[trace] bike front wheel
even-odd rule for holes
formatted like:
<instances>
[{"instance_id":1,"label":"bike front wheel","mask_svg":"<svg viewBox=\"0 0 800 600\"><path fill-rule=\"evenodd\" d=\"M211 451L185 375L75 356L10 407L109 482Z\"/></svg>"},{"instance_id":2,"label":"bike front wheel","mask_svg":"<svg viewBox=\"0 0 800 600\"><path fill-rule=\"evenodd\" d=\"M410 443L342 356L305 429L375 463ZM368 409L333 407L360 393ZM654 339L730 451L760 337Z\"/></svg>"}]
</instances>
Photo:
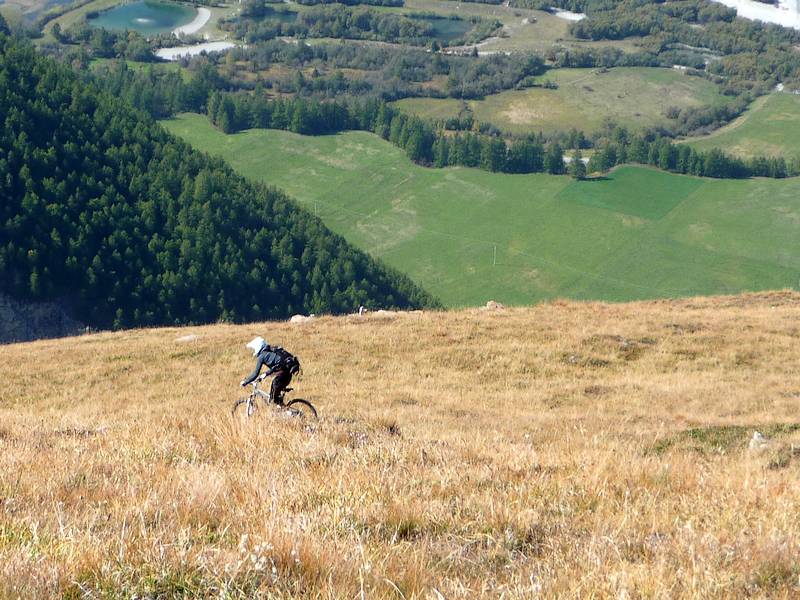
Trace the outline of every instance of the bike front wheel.
<instances>
[{"instance_id":1,"label":"bike front wheel","mask_svg":"<svg viewBox=\"0 0 800 600\"><path fill-rule=\"evenodd\" d=\"M307 400L298 398L290 401L285 405L285 410L293 416L298 416L310 420L318 420L318 415L314 406Z\"/></svg>"},{"instance_id":2,"label":"bike front wheel","mask_svg":"<svg viewBox=\"0 0 800 600\"><path fill-rule=\"evenodd\" d=\"M243 416L250 417L254 414L255 410L255 403L249 398L242 398L235 401L232 408L232 415L239 415Z\"/></svg>"}]
</instances>

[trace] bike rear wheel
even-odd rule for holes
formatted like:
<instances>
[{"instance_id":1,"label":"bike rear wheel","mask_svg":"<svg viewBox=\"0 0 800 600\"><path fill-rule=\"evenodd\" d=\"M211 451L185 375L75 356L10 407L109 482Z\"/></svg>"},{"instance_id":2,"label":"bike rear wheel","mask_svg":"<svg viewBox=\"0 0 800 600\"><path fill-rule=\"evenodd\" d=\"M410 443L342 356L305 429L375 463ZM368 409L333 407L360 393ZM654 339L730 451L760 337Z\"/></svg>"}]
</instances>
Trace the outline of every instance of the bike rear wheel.
<instances>
[{"instance_id":1,"label":"bike rear wheel","mask_svg":"<svg viewBox=\"0 0 800 600\"><path fill-rule=\"evenodd\" d=\"M285 405L285 410L294 416L299 416L305 419L312 420L318 420L318 415L314 406L307 400L298 398L290 401Z\"/></svg>"},{"instance_id":2,"label":"bike rear wheel","mask_svg":"<svg viewBox=\"0 0 800 600\"><path fill-rule=\"evenodd\" d=\"M250 417L254 414L255 410L255 402L251 402L250 398L242 398L235 401L232 408L232 415L239 415L243 416Z\"/></svg>"}]
</instances>

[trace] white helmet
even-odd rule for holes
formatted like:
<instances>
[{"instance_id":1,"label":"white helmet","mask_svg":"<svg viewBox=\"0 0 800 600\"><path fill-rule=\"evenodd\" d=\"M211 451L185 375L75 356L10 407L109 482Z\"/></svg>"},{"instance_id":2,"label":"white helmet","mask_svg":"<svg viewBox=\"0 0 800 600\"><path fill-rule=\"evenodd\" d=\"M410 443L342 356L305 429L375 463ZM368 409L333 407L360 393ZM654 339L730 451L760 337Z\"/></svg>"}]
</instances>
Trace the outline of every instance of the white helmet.
<instances>
[{"instance_id":1,"label":"white helmet","mask_svg":"<svg viewBox=\"0 0 800 600\"><path fill-rule=\"evenodd\" d=\"M266 341L262 337L258 336L245 345L245 346L253 351L253 357L257 356L266 345Z\"/></svg>"}]
</instances>

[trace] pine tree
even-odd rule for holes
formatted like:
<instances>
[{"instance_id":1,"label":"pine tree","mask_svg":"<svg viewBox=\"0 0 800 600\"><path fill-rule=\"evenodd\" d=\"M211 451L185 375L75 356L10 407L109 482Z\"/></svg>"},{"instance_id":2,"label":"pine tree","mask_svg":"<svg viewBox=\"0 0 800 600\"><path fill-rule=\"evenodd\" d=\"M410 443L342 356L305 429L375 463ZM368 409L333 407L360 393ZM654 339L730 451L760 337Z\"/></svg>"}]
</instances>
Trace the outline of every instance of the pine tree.
<instances>
[{"instance_id":1,"label":"pine tree","mask_svg":"<svg viewBox=\"0 0 800 600\"><path fill-rule=\"evenodd\" d=\"M448 163L449 154L448 143L446 137L440 134L437 138L434 147L434 157L433 161L434 167L440 168L448 166L449 162Z\"/></svg>"},{"instance_id":2,"label":"pine tree","mask_svg":"<svg viewBox=\"0 0 800 600\"><path fill-rule=\"evenodd\" d=\"M582 155L579 149L576 149L573 154L569 167L569 172L572 177L577 180L583 180L586 176L586 165L584 164Z\"/></svg>"},{"instance_id":3,"label":"pine tree","mask_svg":"<svg viewBox=\"0 0 800 600\"><path fill-rule=\"evenodd\" d=\"M207 113L210 120L214 125L219 125L216 121L218 114L220 102L220 94L214 91L209 97L207 105Z\"/></svg>"},{"instance_id":4,"label":"pine tree","mask_svg":"<svg viewBox=\"0 0 800 600\"><path fill-rule=\"evenodd\" d=\"M563 149L556 141L548 147L545 163L545 167L548 173L553 174L564 174L566 170L563 155Z\"/></svg>"}]
</instances>

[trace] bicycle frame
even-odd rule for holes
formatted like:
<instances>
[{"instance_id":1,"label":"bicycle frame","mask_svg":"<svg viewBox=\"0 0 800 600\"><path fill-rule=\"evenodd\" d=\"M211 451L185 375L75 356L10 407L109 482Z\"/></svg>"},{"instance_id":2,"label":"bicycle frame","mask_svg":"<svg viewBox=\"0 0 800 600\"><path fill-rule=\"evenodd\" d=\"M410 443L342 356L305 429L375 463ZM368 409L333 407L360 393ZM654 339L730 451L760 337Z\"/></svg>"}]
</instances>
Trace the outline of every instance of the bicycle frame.
<instances>
[{"instance_id":1,"label":"bicycle frame","mask_svg":"<svg viewBox=\"0 0 800 600\"><path fill-rule=\"evenodd\" d=\"M237 407L246 404L247 408L247 417L252 416L257 407L257 400L260 396L268 406L274 404L270 399L270 394L260 389L259 384L262 380L260 379L252 382L251 381L252 389L249 395L245 398L241 398L235 402L232 410L235 413ZM300 398L296 398L285 404L283 402L286 393L293 390L291 388L287 388L280 393L279 399L280 403L275 405L275 407L289 412L293 415L304 415L304 410L308 409L315 420L318 418L316 408L307 400ZM300 408L304 406L306 409Z\"/></svg>"},{"instance_id":2,"label":"bicycle frame","mask_svg":"<svg viewBox=\"0 0 800 600\"><path fill-rule=\"evenodd\" d=\"M257 398L259 396L269 403L269 393L264 391L259 388L259 384L262 380L257 379L250 384L254 387L253 388L250 394L251 401L255 401Z\"/></svg>"}]
</instances>

